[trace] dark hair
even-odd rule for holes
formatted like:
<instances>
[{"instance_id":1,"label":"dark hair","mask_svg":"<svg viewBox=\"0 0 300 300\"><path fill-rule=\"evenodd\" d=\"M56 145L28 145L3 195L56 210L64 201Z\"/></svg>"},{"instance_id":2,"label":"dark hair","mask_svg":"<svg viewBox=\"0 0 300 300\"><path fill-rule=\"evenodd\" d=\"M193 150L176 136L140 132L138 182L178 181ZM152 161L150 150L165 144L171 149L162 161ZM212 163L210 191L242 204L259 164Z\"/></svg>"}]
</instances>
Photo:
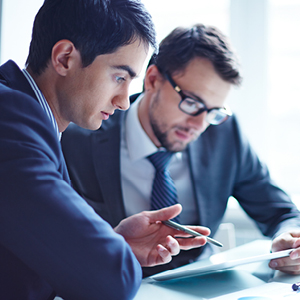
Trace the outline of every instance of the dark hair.
<instances>
[{"instance_id":1,"label":"dark hair","mask_svg":"<svg viewBox=\"0 0 300 300\"><path fill-rule=\"evenodd\" d=\"M165 38L160 42L158 54L154 54L148 65L155 64L163 75L167 73L171 75L177 72L183 71L190 61L196 57L202 57L208 59L213 65L216 71L221 77L222 79L235 85L239 85L242 80L239 70L238 60L227 39L217 28L210 26L206 26L202 24L197 24L189 28L179 27L175 29Z\"/></svg>"},{"instance_id":2,"label":"dark hair","mask_svg":"<svg viewBox=\"0 0 300 300\"><path fill-rule=\"evenodd\" d=\"M70 40L81 55L83 67L85 67L92 63L97 56L103 54L107 54L115 52L119 47L130 44L136 40L149 44L156 49L156 35L154 25L151 16L139 0L45 0L35 18L30 46L29 53L26 63L32 70L35 74L39 75L46 68L51 56L52 49L56 42L63 39Z\"/></svg>"}]
</instances>

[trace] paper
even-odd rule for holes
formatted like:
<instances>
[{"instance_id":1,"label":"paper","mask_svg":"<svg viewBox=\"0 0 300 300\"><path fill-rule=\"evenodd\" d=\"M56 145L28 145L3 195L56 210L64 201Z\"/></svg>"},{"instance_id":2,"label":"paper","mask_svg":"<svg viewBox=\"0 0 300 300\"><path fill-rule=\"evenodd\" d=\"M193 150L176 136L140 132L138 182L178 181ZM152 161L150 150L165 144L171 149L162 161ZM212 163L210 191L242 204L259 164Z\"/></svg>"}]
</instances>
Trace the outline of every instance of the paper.
<instances>
[{"instance_id":1,"label":"paper","mask_svg":"<svg viewBox=\"0 0 300 300\"><path fill-rule=\"evenodd\" d=\"M200 275L206 273L210 273L215 271L222 270L235 267L240 265L269 260L277 258L284 257L288 256L293 249L288 250L280 251L246 258L228 261L219 262L217 263L211 262L207 265L198 267L197 263L191 264L191 268L187 269L172 270L163 272L152 276L153 279L160 281L175 279L188 277Z\"/></svg>"},{"instance_id":2,"label":"paper","mask_svg":"<svg viewBox=\"0 0 300 300\"><path fill-rule=\"evenodd\" d=\"M292 284L273 282L271 283L267 283L257 287L247 289L237 292L232 293L222 296L211 298L209 300L289 300L300 299L300 293L292 290Z\"/></svg>"}]
</instances>

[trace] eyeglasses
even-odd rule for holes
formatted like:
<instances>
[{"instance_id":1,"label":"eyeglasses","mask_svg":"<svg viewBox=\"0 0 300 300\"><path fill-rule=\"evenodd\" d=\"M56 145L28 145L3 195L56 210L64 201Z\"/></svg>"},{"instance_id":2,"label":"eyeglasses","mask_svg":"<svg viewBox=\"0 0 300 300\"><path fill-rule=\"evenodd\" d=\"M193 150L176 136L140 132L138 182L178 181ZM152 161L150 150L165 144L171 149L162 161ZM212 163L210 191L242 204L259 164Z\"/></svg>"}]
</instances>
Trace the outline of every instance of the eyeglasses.
<instances>
[{"instance_id":1,"label":"eyeglasses","mask_svg":"<svg viewBox=\"0 0 300 300\"><path fill-rule=\"evenodd\" d=\"M186 95L181 89L168 74L164 73L167 80L168 80L175 90L180 96L181 100L178 106L180 110L189 115L193 116L197 116L206 111L207 112L206 119L207 122L212 125L219 125L227 120L232 114L232 113L228 107L216 107L209 109L207 108L200 98L199 99L195 99L190 96Z\"/></svg>"}]
</instances>

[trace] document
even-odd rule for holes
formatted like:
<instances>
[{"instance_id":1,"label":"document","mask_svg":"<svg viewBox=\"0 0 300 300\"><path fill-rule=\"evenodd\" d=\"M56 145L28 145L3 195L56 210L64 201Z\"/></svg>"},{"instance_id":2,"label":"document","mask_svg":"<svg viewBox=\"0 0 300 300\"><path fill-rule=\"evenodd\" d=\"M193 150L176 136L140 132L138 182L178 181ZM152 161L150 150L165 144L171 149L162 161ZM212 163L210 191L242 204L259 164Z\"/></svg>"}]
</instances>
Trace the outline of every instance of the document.
<instances>
[{"instance_id":1,"label":"document","mask_svg":"<svg viewBox=\"0 0 300 300\"><path fill-rule=\"evenodd\" d=\"M232 293L222 296L211 298L209 300L296 300L300 299L300 291L293 291L291 284L275 282L271 282L273 283L268 283L255 287Z\"/></svg>"},{"instance_id":2,"label":"document","mask_svg":"<svg viewBox=\"0 0 300 300\"><path fill-rule=\"evenodd\" d=\"M221 270L232 268L240 265L269 260L277 258L289 256L290 252L294 249L290 249L288 250L280 251L261 255L253 256L245 258L220 262L216 262L210 261L207 265L203 266L203 265L199 266L195 263L191 264L189 269L184 268L182 269L178 269L166 271L152 276L152 278L158 281L163 281L167 280L197 276L202 274L209 273Z\"/></svg>"}]
</instances>

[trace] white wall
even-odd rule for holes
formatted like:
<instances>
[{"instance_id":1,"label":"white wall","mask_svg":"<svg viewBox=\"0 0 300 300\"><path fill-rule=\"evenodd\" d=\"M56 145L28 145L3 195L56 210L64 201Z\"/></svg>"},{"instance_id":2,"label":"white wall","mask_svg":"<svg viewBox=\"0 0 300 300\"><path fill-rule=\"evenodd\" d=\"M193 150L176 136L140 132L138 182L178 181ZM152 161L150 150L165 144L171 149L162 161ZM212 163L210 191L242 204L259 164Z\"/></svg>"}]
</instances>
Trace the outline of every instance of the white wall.
<instances>
[{"instance_id":1,"label":"white wall","mask_svg":"<svg viewBox=\"0 0 300 300\"><path fill-rule=\"evenodd\" d=\"M278 183L290 193L295 201L299 201L300 197L300 135L300 89L298 81L300 66L300 43L298 38L300 25L300 0L163 0L142 0L145 5L152 15L156 26L159 41L177 26L188 26L198 22L217 26L226 34L230 36L233 45L237 50L241 59L244 78L243 87L232 92L228 100L232 109L238 116L245 132L261 158L268 163L271 173ZM24 65L28 52L32 26L35 15L44 0L3 0L3 7L0 62L2 63L9 59L15 60L21 68ZM142 86L143 72L130 89L132 93L140 91Z\"/></svg>"},{"instance_id":2,"label":"white wall","mask_svg":"<svg viewBox=\"0 0 300 300\"><path fill-rule=\"evenodd\" d=\"M39 8L42 4L44 0L2 0L3 3L2 14L1 47L1 54L0 58L1 64L9 59L13 59L20 67L24 66L28 53L31 36L32 27L35 16Z\"/></svg>"}]
</instances>

